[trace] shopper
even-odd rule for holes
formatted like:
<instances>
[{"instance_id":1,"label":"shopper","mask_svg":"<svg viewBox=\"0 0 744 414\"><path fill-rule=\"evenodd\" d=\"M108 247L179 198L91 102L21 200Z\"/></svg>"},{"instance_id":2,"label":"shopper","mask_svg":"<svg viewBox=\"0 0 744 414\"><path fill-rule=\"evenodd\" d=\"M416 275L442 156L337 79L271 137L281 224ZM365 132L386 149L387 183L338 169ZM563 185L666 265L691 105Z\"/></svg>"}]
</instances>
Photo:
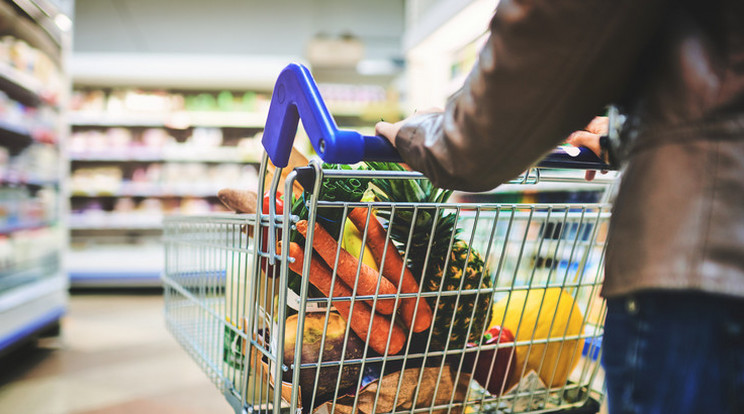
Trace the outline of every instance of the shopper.
<instances>
[{"instance_id":1,"label":"shopper","mask_svg":"<svg viewBox=\"0 0 744 414\"><path fill-rule=\"evenodd\" d=\"M501 1L490 25L491 34L463 88L450 99L443 112L418 114L397 124L379 123L376 131L394 142L404 161L442 187L474 191L488 190L514 177L613 102L622 104L629 117L620 139L595 150L612 161L623 160L626 165L614 210L607 252L603 295L609 300L603 354L611 413L744 413L744 4L741 0L681 1L642 0L616 1Z\"/></svg>"}]
</instances>

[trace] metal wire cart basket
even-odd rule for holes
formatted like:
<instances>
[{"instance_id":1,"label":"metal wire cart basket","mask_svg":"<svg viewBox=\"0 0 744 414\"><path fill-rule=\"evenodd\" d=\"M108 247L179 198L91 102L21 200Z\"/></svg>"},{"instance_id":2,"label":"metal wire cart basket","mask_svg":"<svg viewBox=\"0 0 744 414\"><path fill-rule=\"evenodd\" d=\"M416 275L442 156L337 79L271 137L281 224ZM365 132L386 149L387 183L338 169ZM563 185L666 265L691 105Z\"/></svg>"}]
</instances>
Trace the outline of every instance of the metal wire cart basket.
<instances>
[{"instance_id":1,"label":"metal wire cart basket","mask_svg":"<svg viewBox=\"0 0 744 414\"><path fill-rule=\"evenodd\" d=\"M531 413L577 409L594 413L603 397L604 380L599 363L605 304L599 295L610 206L604 202L575 203L461 203L449 201L451 193L434 188L422 175L400 168L394 151L383 139L337 130L306 68L292 64L283 71L276 85L264 136L265 155L260 170L259 194L266 194L263 205L259 200L256 214L168 217L165 222L165 314L168 328L223 393L237 413L258 412L480 412ZM319 154L328 164L312 161L302 168L286 168L299 119ZM540 164L544 167L605 168L584 151L572 156L559 149ZM518 182L565 180L564 176L549 178L547 170L532 169Z\"/></svg>"}]
</instances>

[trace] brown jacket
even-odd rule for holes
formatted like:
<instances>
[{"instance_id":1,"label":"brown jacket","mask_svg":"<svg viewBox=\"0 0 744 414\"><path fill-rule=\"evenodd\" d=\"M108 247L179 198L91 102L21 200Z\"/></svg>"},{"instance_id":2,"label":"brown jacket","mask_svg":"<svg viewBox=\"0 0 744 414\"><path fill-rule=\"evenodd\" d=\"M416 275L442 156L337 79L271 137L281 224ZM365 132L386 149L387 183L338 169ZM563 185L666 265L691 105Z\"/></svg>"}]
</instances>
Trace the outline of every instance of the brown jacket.
<instances>
[{"instance_id":1,"label":"brown jacket","mask_svg":"<svg viewBox=\"0 0 744 414\"><path fill-rule=\"evenodd\" d=\"M695 1L617 0L604 1L502 0L490 26L491 34L463 88L448 103L443 115L427 114L406 121L395 140L403 159L440 186L472 191L488 190L520 173L575 130L580 129L608 103L622 102L629 116L623 136L626 167L614 210L606 263L605 296L616 296L644 289L691 289L744 297L744 0Z\"/></svg>"}]
</instances>

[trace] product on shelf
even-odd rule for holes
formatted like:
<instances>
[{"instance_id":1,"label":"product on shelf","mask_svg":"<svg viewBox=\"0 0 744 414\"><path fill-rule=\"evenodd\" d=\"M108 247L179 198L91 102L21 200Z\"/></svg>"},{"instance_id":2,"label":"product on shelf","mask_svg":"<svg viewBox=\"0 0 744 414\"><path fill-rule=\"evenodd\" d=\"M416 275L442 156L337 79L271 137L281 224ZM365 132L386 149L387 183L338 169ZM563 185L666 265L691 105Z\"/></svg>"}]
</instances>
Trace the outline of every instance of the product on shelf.
<instances>
[{"instance_id":1,"label":"product on shelf","mask_svg":"<svg viewBox=\"0 0 744 414\"><path fill-rule=\"evenodd\" d=\"M83 168L75 170L71 177L71 191L73 195L114 195L119 193L122 185L122 170L117 167L97 167L95 168Z\"/></svg>"},{"instance_id":2,"label":"product on shelf","mask_svg":"<svg viewBox=\"0 0 744 414\"><path fill-rule=\"evenodd\" d=\"M332 107L350 108L359 109L370 104L388 102L388 93L384 87L377 85L360 85L348 84L320 83L318 88L326 103Z\"/></svg>"},{"instance_id":3,"label":"product on shelf","mask_svg":"<svg viewBox=\"0 0 744 414\"><path fill-rule=\"evenodd\" d=\"M119 197L112 201L97 199L73 203L74 207L70 219L71 229L80 230L100 229L104 230L127 229L159 229L162 224L163 216L173 214L203 214L215 212L227 211L218 201L197 197L166 198L134 197Z\"/></svg>"},{"instance_id":4,"label":"product on shelf","mask_svg":"<svg viewBox=\"0 0 744 414\"><path fill-rule=\"evenodd\" d=\"M264 113L268 110L269 98L268 93L258 93L254 91L237 92L224 90L216 92L180 93L169 92L160 90L116 89L107 92L100 89L74 91L70 107L72 111L117 114L135 114L187 112L233 112Z\"/></svg>"},{"instance_id":5,"label":"product on shelf","mask_svg":"<svg viewBox=\"0 0 744 414\"><path fill-rule=\"evenodd\" d=\"M199 127L195 128L189 140L194 146L201 147L220 147L223 143L223 136L221 128L212 128Z\"/></svg>"},{"instance_id":6,"label":"product on shelf","mask_svg":"<svg viewBox=\"0 0 744 414\"><path fill-rule=\"evenodd\" d=\"M59 175L59 153L57 148L44 145L32 145L24 150L19 154L10 158L0 173L0 178L4 181L19 183L24 183L43 184L56 182Z\"/></svg>"},{"instance_id":7,"label":"product on shelf","mask_svg":"<svg viewBox=\"0 0 744 414\"><path fill-rule=\"evenodd\" d=\"M23 186L21 187L0 187L0 233L10 232L18 229L38 227L43 226L57 219L56 210L58 206L56 198L56 190L49 188L43 188L35 190Z\"/></svg>"},{"instance_id":8,"label":"product on shelf","mask_svg":"<svg viewBox=\"0 0 744 414\"><path fill-rule=\"evenodd\" d=\"M85 129L76 131L70 136L69 154L73 161L88 160L133 161L141 160L162 161L172 160L177 161L186 160L228 162L256 162L261 151L260 134L234 139L227 146L222 131L218 128L194 128L193 133L180 142L164 128L147 128L141 131L118 127L102 129Z\"/></svg>"},{"instance_id":9,"label":"product on shelf","mask_svg":"<svg viewBox=\"0 0 744 414\"><path fill-rule=\"evenodd\" d=\"M73 111L78 111L100 113L104 113L106 106L106 93L102 90L93 90L89 91L74 91L71 96L69 104L69 108Z\"/></svg>"},{"instance_id":10,"label":"product on shelf","mask_svg":"<svg viewBox=\"0 0 744 414\"><path fill-rule=\"evenodd\" d=\"M43 227L39 228L18 231L8 234L0 234L0 274L9 271L17 271L24 267L32 266L34 262L56 254L62 239L60 228L56 227Z\"/></svg>"},{"instance_id":11,"label":"product on shelf","mask_svg":"<svg viewBox=\"0 0 744 414\"><path fill-rule=\"evenodd\" d=\"M31 46L23 40L10 36L2 36L0 42L0 65L9 67L21 74L12 76L22 78L25 85L33 88L35 93L39 94L41 98L47 102L56 103L62 90L63 78L57 66L47 54Z\"/></svg>"},{"instance_id":12,"label":"product on shelf","mask_svg":"<svg viewBox=\"0 0 744 414\"><path fill-rule=\"evenodd\" d=\"M11 98L4 92L0 90L0 129L10 129L29 136L38 141L52 143L56 142L55 123L58 115L50 108L45 106L35 107L25 105Z\"/></svg>"}]
</instances>

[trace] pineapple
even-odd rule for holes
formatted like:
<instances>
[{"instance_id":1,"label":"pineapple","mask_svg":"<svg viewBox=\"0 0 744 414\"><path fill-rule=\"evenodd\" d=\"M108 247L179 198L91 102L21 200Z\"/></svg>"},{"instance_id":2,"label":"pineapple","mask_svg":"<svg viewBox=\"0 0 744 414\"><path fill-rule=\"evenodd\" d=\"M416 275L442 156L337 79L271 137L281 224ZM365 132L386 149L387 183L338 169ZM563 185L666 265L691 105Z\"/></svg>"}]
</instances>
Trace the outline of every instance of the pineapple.
<instances>
[{"instance_id":1,"label":"pineapple","mask_svg":"<svg viewBox=\"0 0 744 414\"><path fill-rule=\"evenodd\" d=\"M437 305L436 298L429 298L429 302L433 309L437 306L436 319L433 324L432 343L432 349L444 349L448 333L450 334L450 341L448 349L462 349L467 342L479 343L486 328L490 325L491 313L489 309L491 298L491 293L482 293L478 295L476 304L476 293L471 293L458 296L441 296ZM427 272L424 279L424 291L445 291L468 290L492 287L492 281L487 275L481 278L485 271L485 265L482 258L462 240L455 240L452 247L446 273L443 271L444 263L439 261L432 270ZM452 326L451 333L449 329L450 321ZM468 328L472 321L469 336Z\"/></svg>"},{"instance_id":2,"label":"pineapple","mask_svg":"<svg viewBox=\"0 0 744 414\"><path fill-rule=\"evenodd\" d=\"M422 292L454 291L492 287L492 281L479 254L464 241L458 238L459 231L456 227L456 216L451 213L445 215L441 209L420 207L414 221L414 210L400 207L391 219L391 211L382 209L376 214L392 223L391 237L403 251L408 247L408 258L413 274L423 286ZM436 314L431 329L431 341L430 350L461 349L469 342L479 343L484 332L490 323L491 294L486 292L426 298ZM373 180L370 187L379 201L391 202L440 203L447 201L452 192L435 188L428 180ZM372 169L382 169L380 165L369 163ZM424 263L428 253L429 259L424 270ZM391 164L385 164L384 168L389 168Z\"/></svg>"}]
</instances>

